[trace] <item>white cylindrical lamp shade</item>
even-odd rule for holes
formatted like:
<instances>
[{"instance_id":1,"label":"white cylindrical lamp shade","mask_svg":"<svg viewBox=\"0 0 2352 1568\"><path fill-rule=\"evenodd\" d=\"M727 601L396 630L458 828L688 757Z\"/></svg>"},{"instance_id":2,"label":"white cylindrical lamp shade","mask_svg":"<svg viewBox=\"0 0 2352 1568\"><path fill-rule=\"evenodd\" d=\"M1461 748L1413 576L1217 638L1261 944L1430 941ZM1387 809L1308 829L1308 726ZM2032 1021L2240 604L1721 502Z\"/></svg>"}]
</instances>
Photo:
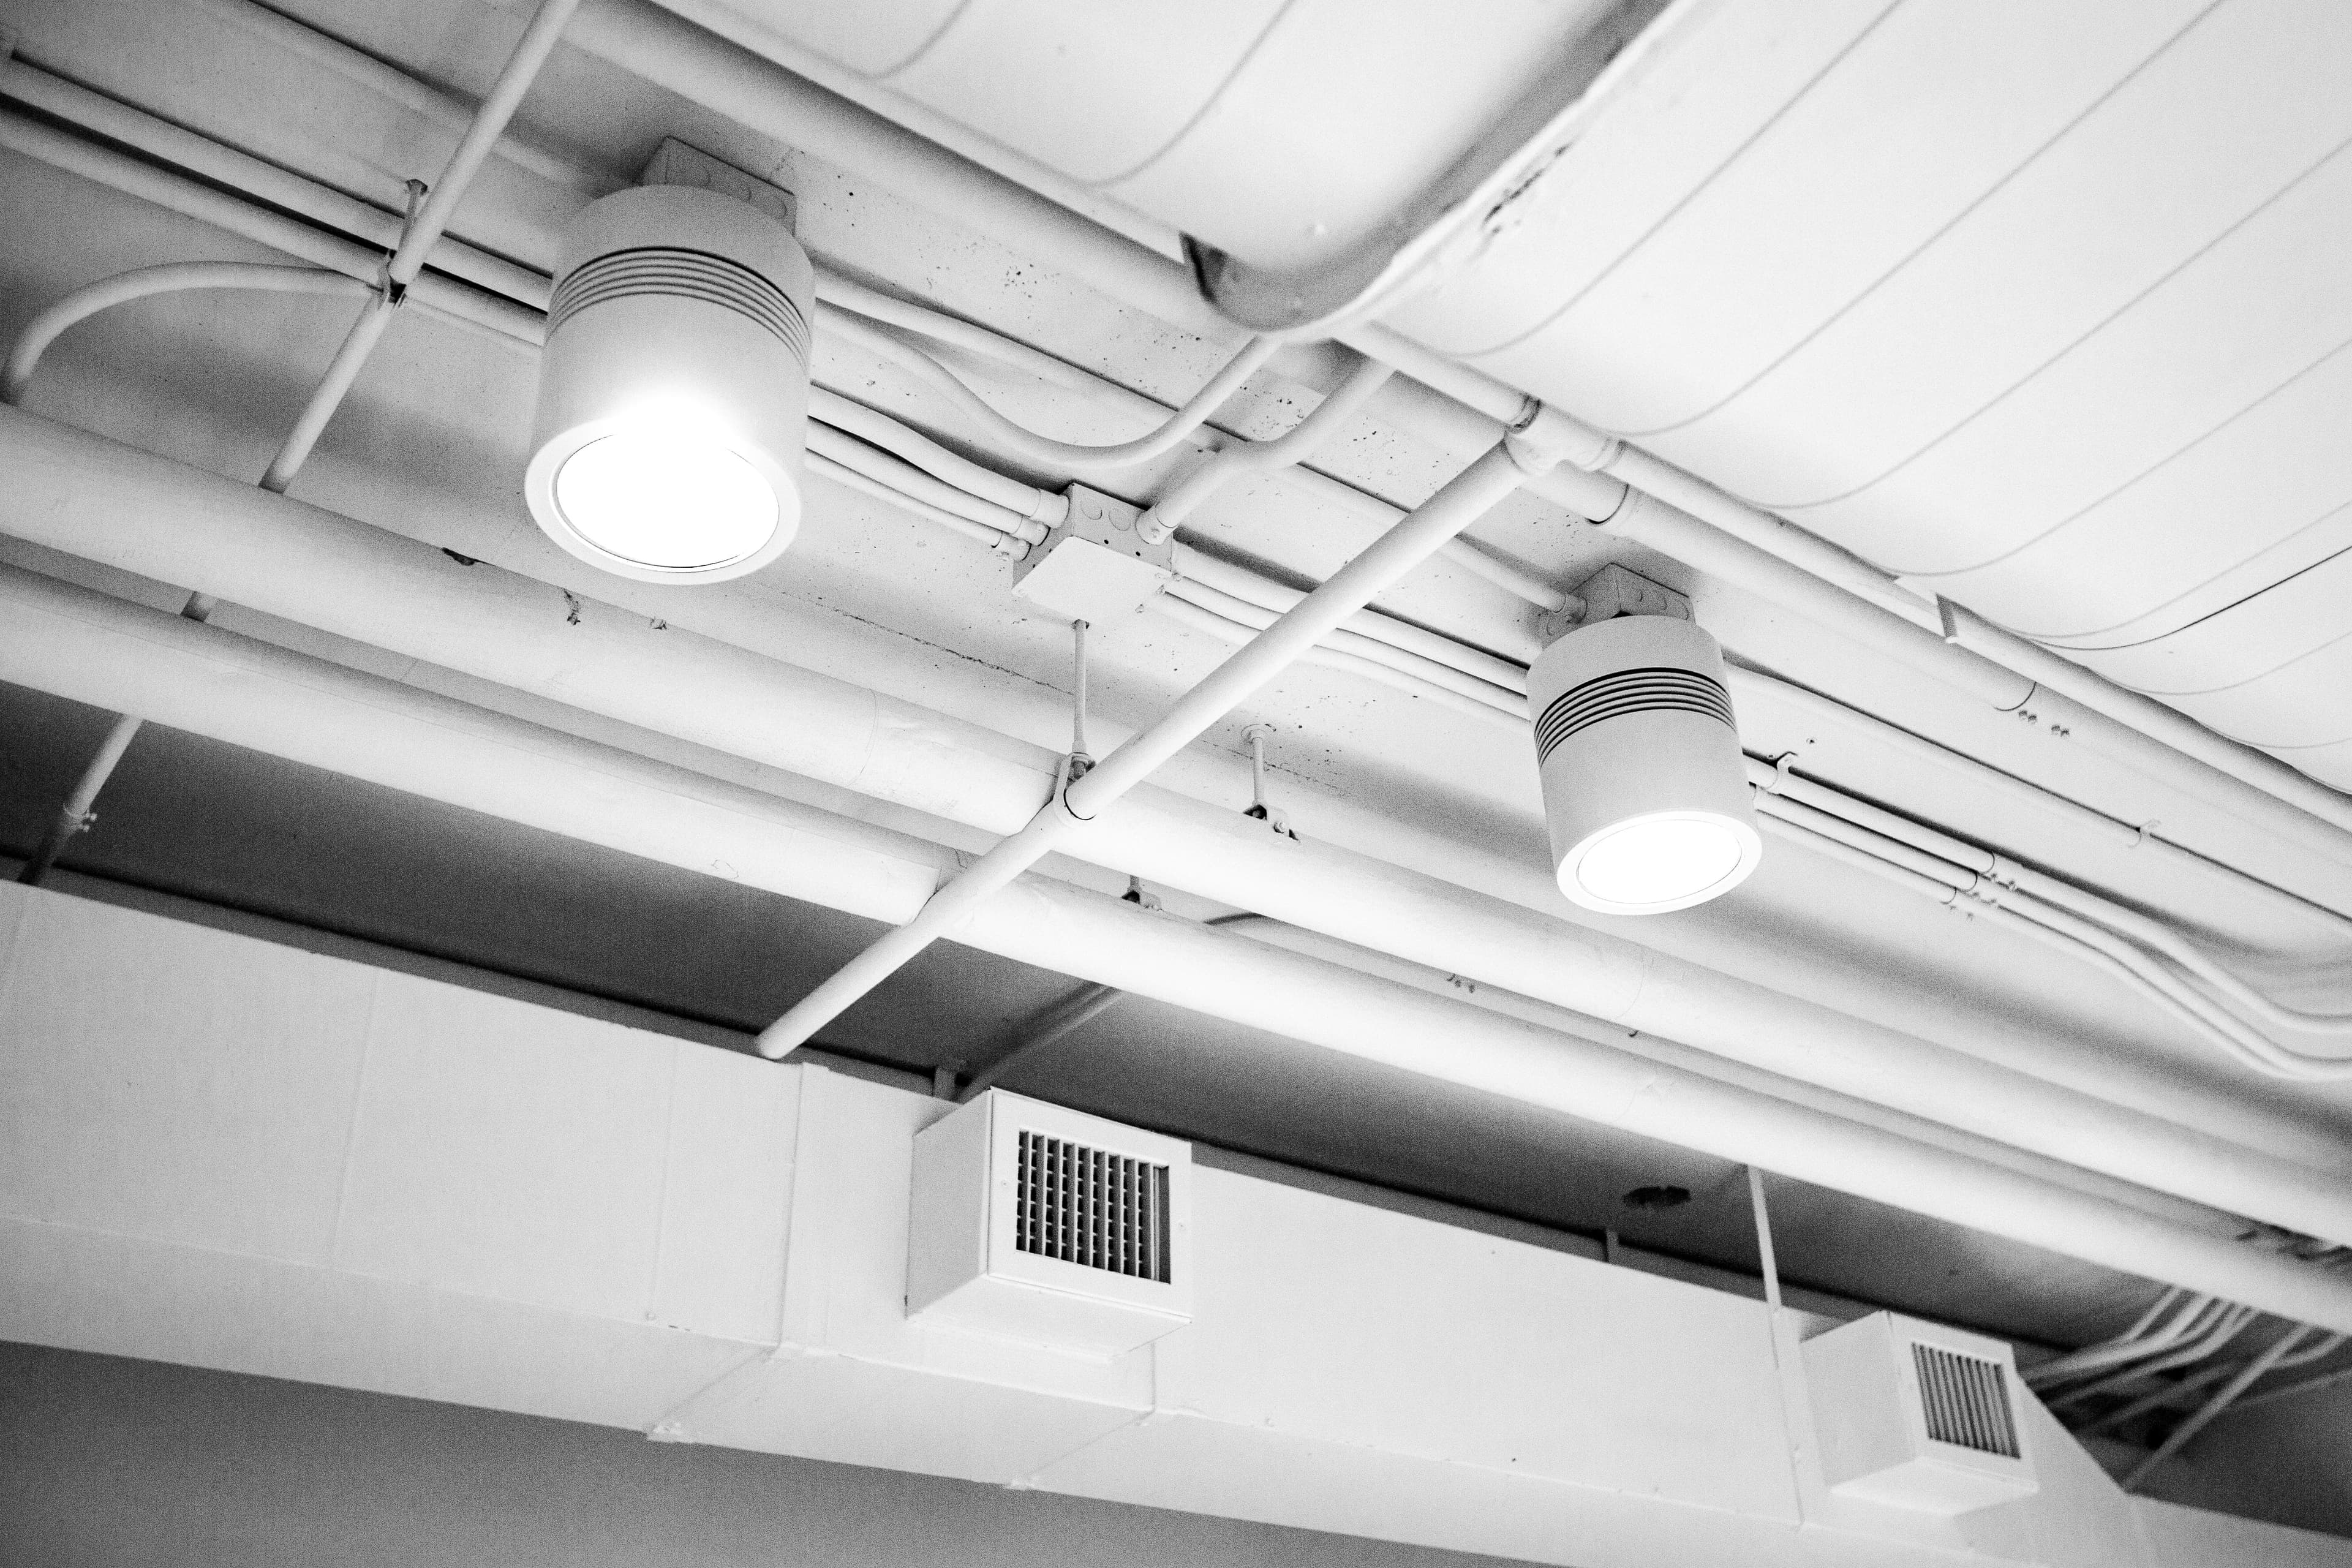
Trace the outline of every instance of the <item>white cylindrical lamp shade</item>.
<instances>
[{"instance_id":1,"label":"white cylindrical lamp shade","mask_svg":"<svg viewBox=\"0 0 2352 1568\"><path fill-rule=\"evenodd\" d=\"M1529 691L1544 803L1559 885L1570 900L1599 912L1643 915L1686 908L1728 892L1755 869L1762 850L1717 644L1694 623L1667 616L1623 616L1573 630L1544 651L1530 669Z\"/></svg>"},{"instance_id":2,"label":"white cylindrical lamp shade","mask_svg":"<svg viewBox=\"0 0 2352 1568\"><path fill-rule=\"evenodd\" d=\"M559 250L525 495L536 521L562 547L604 570L643 581L691 584L736 577L770 563L790 544L800 521L814 276L809 261L786 225L751 205L701 188L654 184L614 193L585 207L567 227Z\"/></svg>"}]
</instances>

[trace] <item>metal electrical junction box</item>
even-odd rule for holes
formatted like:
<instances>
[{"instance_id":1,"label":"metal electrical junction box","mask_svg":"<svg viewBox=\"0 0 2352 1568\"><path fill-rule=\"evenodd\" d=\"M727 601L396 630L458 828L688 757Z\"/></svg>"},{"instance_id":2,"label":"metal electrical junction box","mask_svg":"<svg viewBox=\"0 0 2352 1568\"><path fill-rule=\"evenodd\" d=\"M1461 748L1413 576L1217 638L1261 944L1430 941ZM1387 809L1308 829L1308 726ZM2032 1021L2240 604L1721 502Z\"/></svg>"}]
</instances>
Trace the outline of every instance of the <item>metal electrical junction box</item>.
<instances>
[{"instance_id":1,"label":"metal electrical junction box","mask_svg":"<svg viewBox=\"0 0 2352 1568\"><path fill-rule=\"evenodd\" d=\"M1109 496L1073 484L1066 492L1070 503L1067 518L1013 567L1013 594L1055 618L1100 624L1142 608L1174 574L1172 537L1153 544L1141 539L1135 529L1142 510Z\"/></svg>"}]
</instances>

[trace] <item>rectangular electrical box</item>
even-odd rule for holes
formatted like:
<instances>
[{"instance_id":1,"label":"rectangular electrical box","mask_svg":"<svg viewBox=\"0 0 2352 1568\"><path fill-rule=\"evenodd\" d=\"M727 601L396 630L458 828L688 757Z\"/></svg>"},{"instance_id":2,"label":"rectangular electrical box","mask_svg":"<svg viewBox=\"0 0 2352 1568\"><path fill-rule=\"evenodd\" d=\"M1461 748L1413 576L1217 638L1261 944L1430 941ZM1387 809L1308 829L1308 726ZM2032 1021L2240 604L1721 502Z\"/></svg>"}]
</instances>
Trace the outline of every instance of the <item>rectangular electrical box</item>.
<instances>
[{"instance_id":1,"label":"rectangular electrical box","mask_svg":"<svg viewBox=\"0 0 2352 1568\"><path fill-rule=\"evenodd\" d=\"M1069 514L1013 568L1013 594L1038 610L1063 621L1084 620L1098 626L1139 610L1174 575L1172 537L1154 544L1140 538L1135 529L1142 509L1075 484L1068 489Z\"/></svg>"},{"instance_id":2,"label":"rectangular electrical box","mask_svg":"<svg viewBox=\"0 0 2352 1568\"><path fill-rule=\"evenodd\" d=\"M1192 1317L1190 1144L1003 1091L990 1090L922 1131L915 1142L906 1301L911 1322L1108 1359L1186 1325Z\"/></svg>"},{"instance_id":3,"label":"rectangular electrical box","mask_svg":"<svg viewBox=\"0 0 2352 1568\"><path fill-rule=\"evenodd\" d=\"M1819 1335L1801 1347L1819 1434L1824 1479L1836 1494L1928 1513L1956 1515L2031 1496L2038 1490L2011 1349L2001 1342L1883 1311Z\"/></svg>"}]
</instances>

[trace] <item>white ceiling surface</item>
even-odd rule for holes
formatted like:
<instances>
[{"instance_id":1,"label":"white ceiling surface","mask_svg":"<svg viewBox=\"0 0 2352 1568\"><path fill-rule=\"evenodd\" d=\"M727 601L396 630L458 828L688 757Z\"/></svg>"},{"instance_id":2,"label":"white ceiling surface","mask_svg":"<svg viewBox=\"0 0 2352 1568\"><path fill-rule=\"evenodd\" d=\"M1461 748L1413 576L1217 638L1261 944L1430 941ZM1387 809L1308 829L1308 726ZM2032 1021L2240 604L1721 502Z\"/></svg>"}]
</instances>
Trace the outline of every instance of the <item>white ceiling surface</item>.
<instances>
[{"instance_id":1,"label":"white ceiling surface","mask_svg":"<svg viewBox=\"0 0 2352 1568\"><path fill-rule=\"evenodd\" d=\"M1307 269L1343 257L1381 232L1499 130L1507 140L1511 108L1577 78L1570 58L1612 0L1481 0L1473 26L1454 7L1413 0L1191 0L1187 5L1096 5L1056 0L893 0L851 6L831 0L662 0L668 8L842 89L864 86L983 136L1031 164L1272 269Z\"/></svg>"},{"instance_id":2,"label":"white ceiling surface","mask_svg":"<svg viewBox=\"0 0 2352 1568\"><path fill-rule=\"evenodd\" d=\"M1391 323L1649 447L1886 566L2339 785L2352 783L2352 624L2336 610L2352 576L2352 12L2331 0L1720 0L1679 5L1654 29L1662 42L1609 87L1559 157L1486 224L1487 244ZM1478 27L1452 27L1445 6L1260 1L1108 11L1029 0L928 0L849 11L801 0L667 0L674 7L867 100L940 116L1068 181L1272 268L1339 257L1463 160L1568 51L1598 7L1500 7Z\"/></svg>"},{"instance_id":3,"label":"white ceiling surface","mask_svg":"<svg viewBox=\"0 0 2352 1568\"><path fill-rule=\"evenodd\" d=\"M2136 1060L2171 1086L2173 1112L2212 1091L2341 1125L2350 1096L2249 1079L2129 993L2063 959L1776 842L1760 876L1718 906L1663 921L1591 922L2053 1076L2070 1072L2040 1042L2078 1045L2081 1061ZM805 237L817 255L1174 401L1224 353L1060 277L1041 258L965 232L586 57L562 50L524 110L522 129L562 156L495 160L456 225L460 236L544 267L560 217L630 174L663 134L678 134L796 188ZM803 542L772 572L725 587L661 591L601 576L546 545L535 571L551 580L1050 742L1062 721L1065 634L1017 613L997 560L876 502L817 486ZM450 132L320 58L296 57L232 5L141 5L123 0L5 0L25 58L388 207L404 178L436 167ZM421 318L402 320L296 489L302 497L457 549L534 537L514 495L529 417L529 355ZM127 307L62 342L26 405L230 473L256 474L332 343L336 323L228 296L194 296ZM1541 864L1533 767L1523 740L1320 669L1298 669L1216 737L1230 752L1248 718L1275 720L1279 782L1309 830L1370 811L1524 864ZM2323 1000L2341 983L2310 966L2334 955L2323 929L2214 883L2184 888L2145 859L1899 758L1857 726L1750 703L1741 716L1751 750L1798 750L1813 771L2186 919L2266 977ZM1642 563L1699 595L1704 614L1737 652L2135 821L2156 817L2216 852L2352 908L2352 871L2306 863L2037 731L1970 710L1903 670L1865 667L1832 638L1664 563ZM0 166L0 205L34 220L0 227L0 311L13 323L72 285L145 262L260 254L245 243L11 158ZM310 0L291 10L430 80L478 93L504 57L520 14L451 0L403 7ZM1306 576L1327 574L1389 514L1330 485L1279 479L1227 491L1197 519L1198 531ZM1145 720L1223 655L1222 646L1149 617L1097 637L1099 700L1108 725ZM1525 641L1525 609L1477 578L1442 564L1415 577L1391 607L1507 652ZM1320 465L1372 495L1410 502L1467 454L1437 449L1381 423L1377 404L1367 425ZM1478 537L1569 582L1622 547L1529 500L1480 524ZM1009 411L1077 439L1126 437L1117 419L1029 384L991 388ZM821 347L819 379L939 428L938 412L881 369ZM1266 376L1227 422L1253 435L1281 428L1311 388ZM1120 484L1148 497L1188 455Z\"/></svg>"},{"instance_id":4,"label":"white ceiling surface","mask_svg":"<svg viewBox=\"0 0 2352 1568\"><path fill-rule=\"evenodd\" d=\"M1897 572L2338 784L2352 784L2352 354L2351 10L2330 0L2129 0L2067 5L1906 0L1898 5L1726 4L1615 100L1463 274L1403 310L1395 324L1610 426Z\"/></svg>"}]
</instances>

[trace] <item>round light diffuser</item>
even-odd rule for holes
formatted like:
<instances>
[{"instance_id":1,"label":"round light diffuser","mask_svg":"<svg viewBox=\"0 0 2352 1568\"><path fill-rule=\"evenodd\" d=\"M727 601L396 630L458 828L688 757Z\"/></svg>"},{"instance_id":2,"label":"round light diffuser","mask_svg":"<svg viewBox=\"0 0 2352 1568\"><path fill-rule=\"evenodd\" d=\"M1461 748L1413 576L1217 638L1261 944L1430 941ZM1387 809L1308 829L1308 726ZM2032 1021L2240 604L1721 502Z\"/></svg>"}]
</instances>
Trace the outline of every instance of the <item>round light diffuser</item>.
<instances>
[{"instance_id":1,"label":"round light diffuser","mask_svg":"<svg viewBox=\"0 0 2352 1568\"><path fill-rule=\"evenodd\" d=\"M799 526L814 271L787 226L748 204L697 187L655 184L622 191L590 205L571 222L559 248L525 495L536 521L563 549L611 573L648 582L689 583L734 578L767 563L787 548Z\"/></svg>"},{"instance_id":2,"label":"round light diffuser","mask_svg":"<svg viewBox=\"0 0 2352 1568\"><path fill-rule=\"evenodd\" d=\"M1762 850L1717 643L1692 622L1667 616L1628 615L1574 629L1545 650L1529 671L1529 694L1546 812L1559 886L1569 899L1596 911L1622 914L1660 913L1704 902L1733 889L1755 868Z\"/></svg>"}]
</instances>

